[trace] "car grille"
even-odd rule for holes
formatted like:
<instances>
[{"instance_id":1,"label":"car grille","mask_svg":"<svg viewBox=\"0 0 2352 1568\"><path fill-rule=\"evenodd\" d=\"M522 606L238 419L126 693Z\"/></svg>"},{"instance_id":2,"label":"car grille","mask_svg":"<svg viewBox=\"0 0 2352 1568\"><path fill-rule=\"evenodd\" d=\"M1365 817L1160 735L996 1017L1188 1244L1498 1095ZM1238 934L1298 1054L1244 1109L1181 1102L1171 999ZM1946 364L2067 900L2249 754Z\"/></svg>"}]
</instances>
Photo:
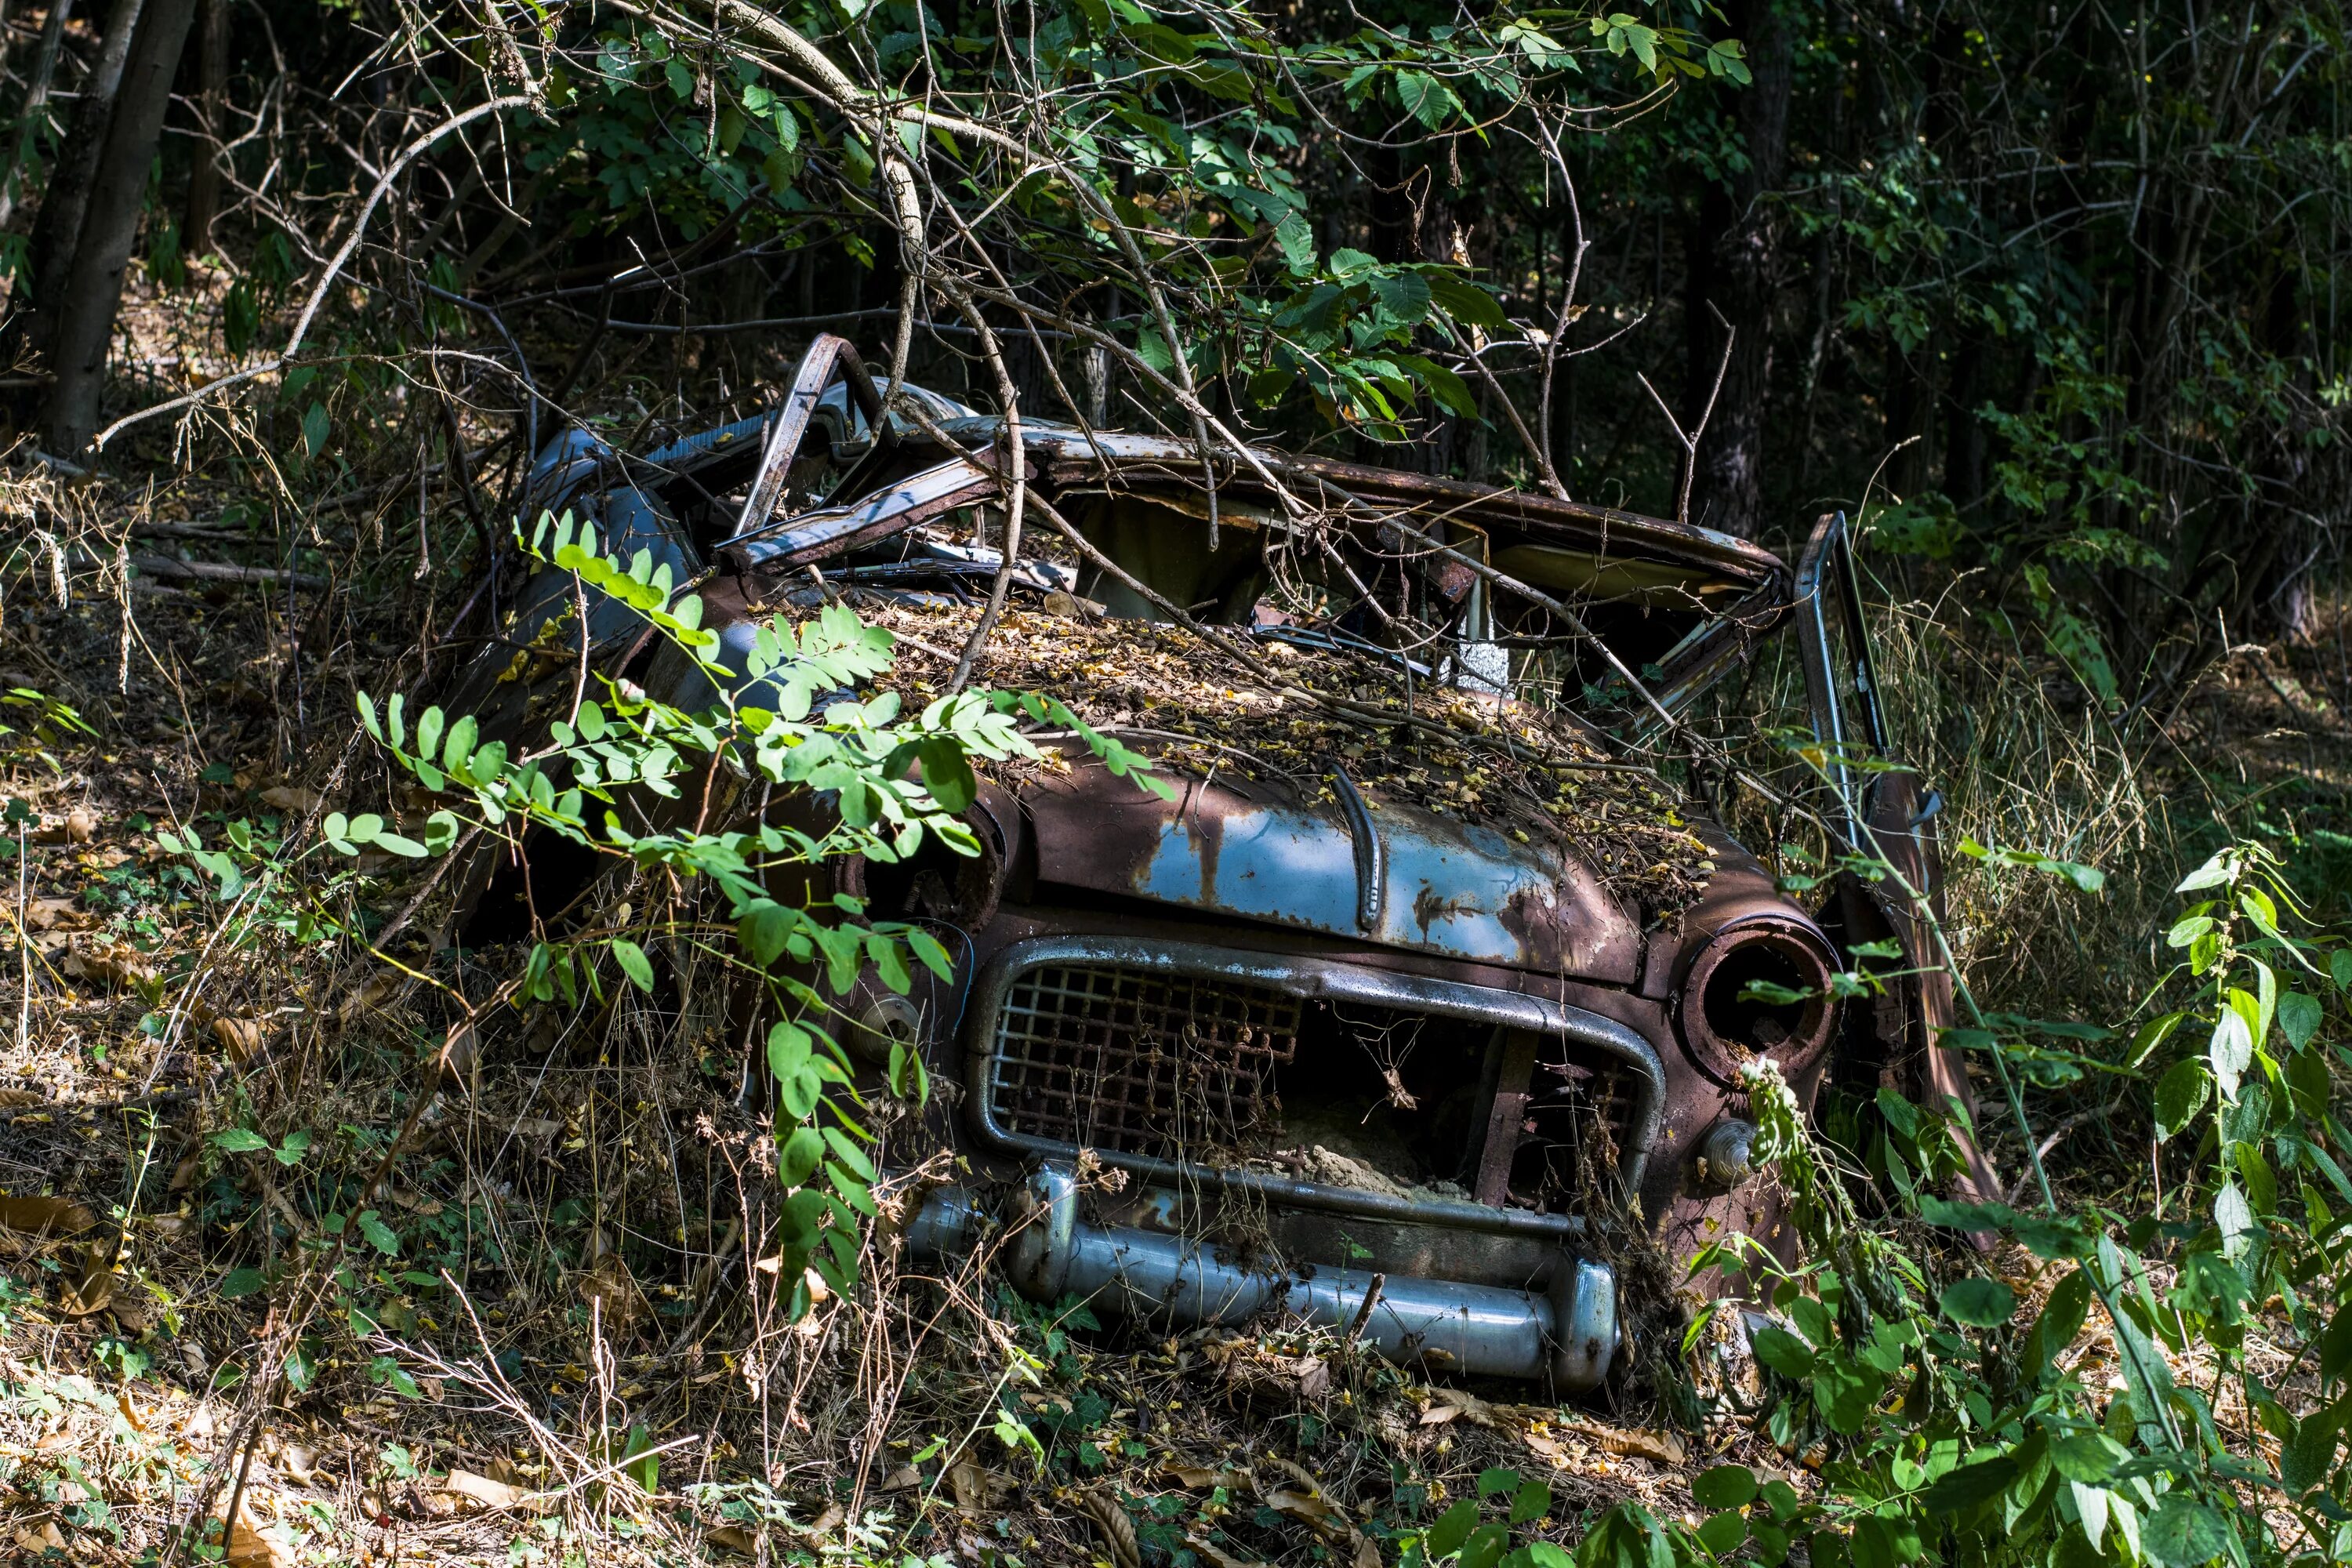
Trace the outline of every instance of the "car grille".
<instances>
[{"instance_id":1,"label":"car grille","mask_svg":"<svg viewBox=\"0 0 2352 1568\"><path fill-rule=\"evenodd\" d=\"M1213 1163L1275 1154L1297 1135L1284 1127L1286 1089L1295 1121L1327 1121L1339 1064L1394 1055L1394 1043L1425 1039L1423 1049L1483 1051L1490 1025L1358 1002L1333 1005L1238 976L1119 963L1093 956L1050 959L1015 969L1006 979L979 1079L983 1126L1031 1146ZM1545 1047L1527 1105L1523 1159L1516 1160L1515 1192L1576 1185L1621 1169L1630 1156L1644 1080L1622 1058L1566 1041ZM1437 1108L1425 1098L1412 1115L1425 1118Z\"/></svg>"},{"instance_id":2,"label":"car grille","mask_svg":"<svg viewBox=\"0 0 2352 1568\"><path fill-rule=\"evenodd\" d=\"M1272 1098L1272 1070L1295 1058L1302 1014L1301 998L1276 989L1223 978L1076 963L1048 963L1021 971L1007 990L985 1085L994 1122L1005 1131L1058 1142L1149 1156L1235 1144L1251 1132L1277 1125L1280 1107Z\"/></svg>"}]
</instances>

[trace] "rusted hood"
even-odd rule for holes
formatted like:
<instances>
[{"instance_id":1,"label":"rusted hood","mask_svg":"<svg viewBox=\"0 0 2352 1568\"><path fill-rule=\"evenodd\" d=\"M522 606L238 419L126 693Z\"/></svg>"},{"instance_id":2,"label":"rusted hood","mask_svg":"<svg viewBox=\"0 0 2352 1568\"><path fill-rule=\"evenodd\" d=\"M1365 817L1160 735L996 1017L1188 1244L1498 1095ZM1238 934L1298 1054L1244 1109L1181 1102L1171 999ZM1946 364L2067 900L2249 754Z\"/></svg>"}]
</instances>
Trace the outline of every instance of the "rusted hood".
<instances>
[{"instance_id":1,"label":"rusted hood","mask_svg":"<svg viewBox=\"0 0 2352 1568\"><path fill-rule=\"evenodd\" d=\"M1411 807L1362 801L1344 780L1332 779L1337 804L1307 805L1270 791L1165 773L1177 796L1165 802L1095 766L1082 765L1028 788L1022 797L1039 882L1328 933L1368 942L1607 983L1631 984L1639 973L1639 924L1580 858Z\"/></svg>"}]
</instances>

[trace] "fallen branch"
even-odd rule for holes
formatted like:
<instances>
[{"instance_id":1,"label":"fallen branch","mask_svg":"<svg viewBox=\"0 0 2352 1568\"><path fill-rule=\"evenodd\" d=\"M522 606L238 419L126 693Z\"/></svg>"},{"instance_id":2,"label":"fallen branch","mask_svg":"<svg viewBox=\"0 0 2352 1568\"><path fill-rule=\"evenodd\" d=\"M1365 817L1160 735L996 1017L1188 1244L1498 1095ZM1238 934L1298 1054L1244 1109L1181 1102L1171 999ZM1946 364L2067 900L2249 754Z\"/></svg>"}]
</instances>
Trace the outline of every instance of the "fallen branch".
<instances>
[{"instance_id":1,"label":"fallen branch","mask_svg":"<svg viewBox=\"0 0 2352 1568\"><path fill-rule=\"evenodd\" d=\"M253 584L287 584L304 589L323 590L331 584L325 577L276 568L257 567L205 561L189 561L161 555L136 552L129 557L129 563L144 576L198 581Z\"/></svg>"}]
</instances>

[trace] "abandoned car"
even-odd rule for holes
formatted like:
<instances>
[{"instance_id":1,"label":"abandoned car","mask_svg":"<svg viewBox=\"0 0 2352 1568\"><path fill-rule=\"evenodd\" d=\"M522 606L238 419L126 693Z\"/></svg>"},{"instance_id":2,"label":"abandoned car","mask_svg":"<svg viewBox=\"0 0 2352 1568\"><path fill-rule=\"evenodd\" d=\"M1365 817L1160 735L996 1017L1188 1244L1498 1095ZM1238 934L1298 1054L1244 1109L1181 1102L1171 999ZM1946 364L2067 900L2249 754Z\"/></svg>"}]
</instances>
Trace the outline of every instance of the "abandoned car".
<instances>
[{"instance_id":1,"label":"abandoned car","mask_svg":"<svg viewBox=\"0 0 2352 1568\"><path fill-rule=\"evenodd\" d=\"M1162 800L1073 752L1066 766L986 779L970 815L984 853L841 868L839 884L880 917L929 922L957 960L953 980L853 995L854 1035L917 1045L940 1085L926 1123L969 1173L926 1193L903 1234L915 1258L957 1257L1005 1226L1004 1271L1024 1295L1173 1324L1238 1321L1276 1310L1366 1336L1391 1359L1591 1391L1622 1360L1616 1238L1645 1226L1680 1257L1726 1232L1774 1228L1751 1166L1742 1064L1769 1055L1806 1103L1832 1071L1939 1096L1966 1083L1933 1035L1948 1007L1911 904L1892 887L1838 878L1803 904L1643 762L1641 749L1776 630L1798 637L1838 812L1924 891L1934 875L1933 797L1906 771L1843 763L1888 750L1843 519L1824 520L1793 571L1752 542L1621 510L1369 466L1023 420L1020 443L1030 530L977 678L1001 689L1045 689L1154 761L1175 794ZM1000 569L1012 446L1005 421L910 387L891 410L847 343L821 338L776 409L635 457L575 430L543 453L524 505L593 517L610 551L646 551L702 594L706 626L738 642L762 618L842 599L899 635L902 677L943 680ZM718 695L691 659L653 648L625 605L582 601L595 666L690 710ZM495 647L460 682L454 708L520 725L531 698ZM1831 984L1858 945L1896 940L1927 974L1842 1003ZM520 594L509 648L573 604L570 575L549 572Z\"/></svg>"}]
</instances>

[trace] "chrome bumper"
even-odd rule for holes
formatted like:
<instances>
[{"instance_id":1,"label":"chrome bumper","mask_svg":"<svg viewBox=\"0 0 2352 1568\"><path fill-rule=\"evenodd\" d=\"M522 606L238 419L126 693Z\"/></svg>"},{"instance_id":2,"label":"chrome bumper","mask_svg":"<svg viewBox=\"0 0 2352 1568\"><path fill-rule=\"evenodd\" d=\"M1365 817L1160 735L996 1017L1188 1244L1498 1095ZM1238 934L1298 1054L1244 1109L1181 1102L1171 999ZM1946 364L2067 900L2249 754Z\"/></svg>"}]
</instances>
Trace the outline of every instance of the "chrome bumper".
<instances>
[{"instance_id":1,"label":"chrome bumper","mask_svg":"<svg viewBox=\"0 0 2352 1568\"><path fill-rule=\"evenodd\" d=\"M1026 1298L1050 1303L1075 1295L1097 1310L1181 1326L1240 1323L1275 1309L1325 1327L1345 1330L1361 1312L1375 1275L1353 1269L1314 1268L1281 1272L1251 1270L1220 1261L1198 1243L1145 1229L1094 1226L1079 1218L1076 1178L1069 1167L1049 1163L1032 1175L1007 1220L1015 1227L1003 1259L1007 1278ZM1469 1374L1530 1379L1549 1374L1564 1393L1589 1393L1604 1380L1619 1342L1616 1279L1607 1264L1563 1251L1544 1293L1389 1275L1360 1332L1383 1357L1402 1365L1419 1362ZM905 1233L909 1249L917 1258L950 1258L971 1249L984 1215L971 1193L953 1186L933 1192Z\"/></svg>"}]
</instances>

